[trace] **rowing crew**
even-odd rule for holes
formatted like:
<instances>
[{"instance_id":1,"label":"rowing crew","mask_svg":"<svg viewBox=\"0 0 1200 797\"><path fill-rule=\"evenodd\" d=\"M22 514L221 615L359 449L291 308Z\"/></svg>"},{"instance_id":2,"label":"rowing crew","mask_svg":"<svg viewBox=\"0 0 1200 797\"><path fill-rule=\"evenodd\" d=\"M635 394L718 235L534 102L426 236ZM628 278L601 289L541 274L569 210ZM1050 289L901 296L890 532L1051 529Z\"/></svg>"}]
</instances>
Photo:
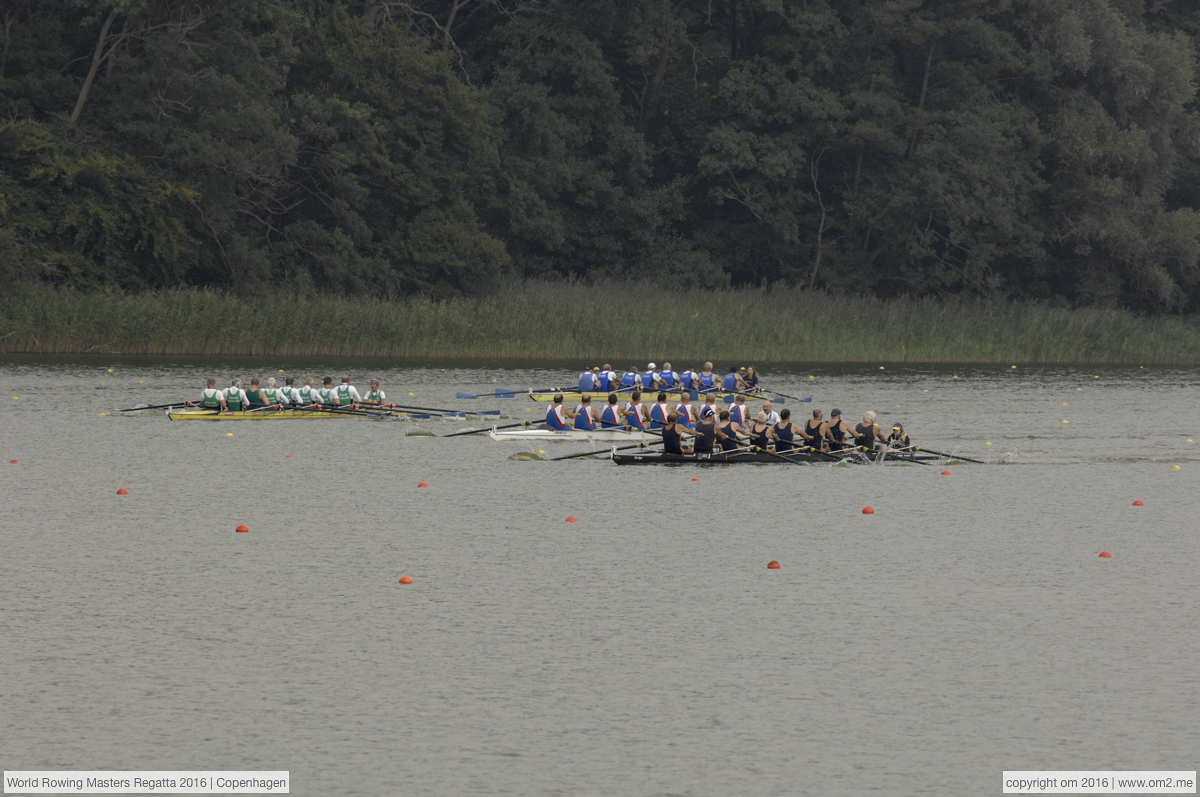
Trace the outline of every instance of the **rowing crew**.
<instances>
[{"instance_id":1,"label":"rowing crew","mask_svg":"<svg viewBox=\"0 0 1200 797\"><path fill-rule=\"evenodd\" d=\"M671 363L665 362L662 369L658 371L655 362L650 362L645 372L633 367L619 376L609 364L583 371L579 376L578 389L579 393L642 390L696 390L703 393L718 390L754 393L759 391L759 377L753 367L731 367L723 379L714 372L712 362L706 362L701 370L689 368L680 373L673 370Z\"/></svg>"},{"instance_id":2,"label":"rowing crew","mask_svg":"<svg viewBox=\"0 0 1200 797\"><path fill-rule=\"evenodd\" d=\"M295 377L286 377L284 387L278 387L276 378L268 378L265 388L258 377L252 377L249 390L243 390L241 379L233 379L230 387L223 390L217 388L215 378L208 378L200 402L186 402L190 406L198 405L208 409L234 411L272 407L282 409L289 406L312 406L383 405L386 397L377 380L371 380L369 392L363 397L350 382L350 375L343 375L340 386L334 386L332 377L324 377L322 387L316 388L312 377L306 378L303 387L295 388Z\"/></svg>"},{"instance_id":3,"label":"rowing crew","mask_svg":"<svg viewBox=\"0 0 1200 797\"><path fill-rule=\"evenodd\" d=\"M861 423L852 427L837 408L827 422L820 407L812 411L812 419L801 426L792 421L790 409L774 412L771 401L763 401L759 412L750 421L744 395L737 395L727 409L721 409L714 395L708 394L699 410L692 404L689 396L684 393L680 403L671 408L665 392L659 393L655 404L648 408L641 402L641 393L636 390L622 407L617 393L610 393L605 407L597 413L589 394L584 393L574 411L566 408L562 394L556 394L546 414L546 426L555 430L589 430L609 428L662 431L667 453L683 453L683 438L694 437L696 454L711 453L718 442L722 450L733 450L745 444L775 451L812 448L826 452L834 452L854 448L899 450L911 446L910 438L898 422L887 436L876 421L876 412L867 411Z\"/></svg>"}]
</instances>

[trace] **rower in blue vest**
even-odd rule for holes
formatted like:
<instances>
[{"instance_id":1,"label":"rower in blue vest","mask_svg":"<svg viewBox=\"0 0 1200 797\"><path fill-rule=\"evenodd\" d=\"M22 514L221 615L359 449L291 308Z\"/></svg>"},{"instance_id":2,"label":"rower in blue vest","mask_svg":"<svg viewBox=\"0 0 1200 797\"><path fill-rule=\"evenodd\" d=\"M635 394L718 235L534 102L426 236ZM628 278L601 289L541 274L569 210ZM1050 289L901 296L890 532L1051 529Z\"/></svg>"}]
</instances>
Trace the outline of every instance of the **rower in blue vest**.
<instances>
[{"instance_id":1,"label":"rower in blue vest","mask_svg":"<svg viewBox=\"0 0 1200 797\"><path fill-rule=\"evenodd\" d=\"M638 428L642 430L646 430L646 413L641 401L641 393L635 390L631 395L631 400L627 403L624 413L626 417L626 425Z\"/></svg>"},{"instance_id":2,"label":"rower in blue vest","mask_svg":"<svg viewBox=\"0 0 1200 797\"><path fill-rule=\"evenodd\" d=\"M617 375L612 370L612 366L607 363L600 369L598 376L598 391L606 393L614 389L617 381Z\"/></svg>"},{"instance_id":3,"label":"rower in blue vest","mask_svg":"<svg viewBox=\"0 0 1200 797\"><path fill-rule=\"evenodd\" d=\"M618 405L618 395L615 393L610 393L608 397L608 404L601 413L600 424L602 428L610 428L621 427L625 425L624 413Z\"/></svg>"},{"instance_id":4,"label":"rower in blue vest","mask_svg":"<svg viewBox=\"0 0 1200 797\"><path fill-rule=\"evenodd\" d=\"M682 389L687 390L692 390L696 388L696 374L693 368L688 367L680 376L680 384Z\"/></svg>"},{"instance_id":5,"label":"rower in blue vest","mask_svg":"<svg viewBox=\"0 0 1200 797\"><path fill-rule=\"evenodd\" d=\"M621 387L625 390L629 390L640 385L640 376L636 370L631 368L624 373L621 378Z\"/></svg>"},{"instance_id":6,"label":"rower in blue vest","mask_svg":"<svg viewBox=\"0 0 1200 797\"><path fill-rule=\"evenodd\" d=\"M650 428L653 430L660 430L668 425L668 416L672 413L671 409L666 402L666 392L660 392L657 397L657 401L650 411Z\"/></svg>"},{"instance_id":7,"label":"rower in blue vest","mask_svg":"<svg viewBox=\"0 0 1200 797\"><path fill-rule=\"evenodd\" d=\"M586 370L580 374L578 384L578 391L581 393L589 392L598 389L598 367L591 370Z\"/></svg>"},{"instance_id":8,"label":"rower in blue vest","mask_svg":"<svg viewBox=\"0 0 1200 797\"><path fill-rule=\"evenodd\" d=\"M710 392L716 387L716 376L713 372L713 364L710 362L706 362L702 371L696 375L697 387L700 392Z\"/></svg>"},{"instance_id":9,"label":"rower in blue vest","mask_svg":"<svg viewBox=\"0 0 1200 797\"><path fill-rule=\"evenodd\" d=\"M710 417L717 418L718 409L716 405L716 399L714 394L710 393L705 396L705 401L704 406L699 409L699 419L702 421Z\"/></svg>"},{"instance_id":10,"label":"rower in blue vest","mask_svg":"<svg viewBox=\"0 0 1200 797\"><path fill-rule=\"evenodd\" d=\"M679 422L689 429L694 429L698 416L697 410L690 402L690 393L686 392L682 394L682 401L677 405L676 411L679 416Z\"/></svg>"},{"instance_id":11,"label":"rower in blue vest","mask_svg":"<svg viewBox=\"0 0 1200 797\"><path fill-rule=\"evenodd\" d=\"M746 398L740 394L735 397L735 403L729 408L730 418L736 423L743 427L747 426L747 421L748 411L744 403Z\"/></svg>"},{"instance_id":12,"label":"rower in blue vest","mask_svg":"<svg viewBox=\"0 0 1200 797\"><path fill-rule=\"evenodd\" d=\"M659 373L660 383L664 389L674 389L679 381L679 375L674 372L670 363L666 361L663 368Z\"/></svg>"},{"instance_id":13,"label":"rower in blue vest","mask_svg":"<svg viewBox=\"0 0 1200 797\"><path fill-rule=\"evenodd\" d=\"M580 403L575 410L575 415L574 428L578 430L592 431L596 425L596 421L592 404L592 397L588 394L583 394L580 399Z\"/></svg>"},{"instance_id":14,"label":"rower in blue vest","mask_svg":"<svg viewBox=\"0 0 1200 797\"><path fill-rule=\"evenodd\" d=\"M724 377L723 384L723 389L730 392L743 391L745 386L743 381L736 367L730 366L730 372Z\"/></svg>"},{"instance_id":15,"label":"rower in blue vest","mask_svg":"<svg viewBox=\"0 0 1200 797\"><path fill-rule=\"evenodd\" d=\"M567 410L563 404L563 395L559 393L554 396L553 404L548 409L546 415L546 425L553 430L565 430L570 429L568 419L575 417L575 413Z\"/></svg>"},{"instance_id":16,"label":"rower in blue vest","mask_svg":"<svg viewBox=\"0 0 1200 797\"><path fill-rule=\"evenodd\" d=\"M642 374L641 379L642 388L647 391L658 389L661 383L659 375L655 370L655 365L652 361L648 366L648 370Z\"/></svg>"}]
</instances>

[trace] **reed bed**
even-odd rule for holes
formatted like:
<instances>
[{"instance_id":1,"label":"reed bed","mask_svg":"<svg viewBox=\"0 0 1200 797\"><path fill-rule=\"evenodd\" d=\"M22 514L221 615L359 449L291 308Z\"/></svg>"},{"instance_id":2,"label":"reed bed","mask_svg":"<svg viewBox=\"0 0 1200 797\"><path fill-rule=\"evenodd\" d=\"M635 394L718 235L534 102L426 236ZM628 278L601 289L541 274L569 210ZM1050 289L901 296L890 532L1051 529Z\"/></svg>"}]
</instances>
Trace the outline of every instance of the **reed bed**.
<instances>
[{"instance_id":1,"label":"reed bed","mask_svg":"<svg viewBox=\"0 0 1200 797\"><path fill-rule=\"evenodd\" d=\"M86 293L37 286L0 297L0 351L15 353L63 353L510 358L584 361L661 359L758 361L1163 364L1200 364L1200 322L1194 317L1142 317L1118 310L1062 309L1031 303L938 302L931 300L884 301L781 288L718 291L665 289L645 284L580 284L524 282L490 296L436 301L418 297L399 301L283 295L241 297L203 290L175 290L140 294Z\"/></svg>"}]
</instances>

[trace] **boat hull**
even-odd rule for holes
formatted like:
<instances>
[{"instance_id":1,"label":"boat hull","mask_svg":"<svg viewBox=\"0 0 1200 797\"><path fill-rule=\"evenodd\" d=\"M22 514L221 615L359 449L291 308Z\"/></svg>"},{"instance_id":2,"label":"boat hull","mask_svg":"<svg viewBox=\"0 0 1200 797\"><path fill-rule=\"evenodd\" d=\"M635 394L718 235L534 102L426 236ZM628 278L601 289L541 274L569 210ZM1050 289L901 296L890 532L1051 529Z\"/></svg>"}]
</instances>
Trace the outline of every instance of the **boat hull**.
<instances>
[{"instance_id":1,"label":"boat hull","mask_svg":"<svg viewBox=\"0 0 1200 797\"><path fill-rule=\"evenodd\" d=\"M703 397L708 394L693 391L669 390L665 391L651 390L641 390L642 399L652 404L659 392L666 392L668 402L682 402L683 394L687 392L692 401L703 401ZM559 395L554 391L535 391L528 394L529 398L538 402L553 402L555 395ZM579 402L582 394L577 391L559 391L564 396L564 403ZM719 400L729 404L734 402L735 396L721 391L713 391ZM608 394L598 391L587 394L593 397L593 402L604 403ZM632 391L625 390L617 393L621 400L628 401ZM758 399L763 400L770 398L766 395L758 396L745 394L748 402ZM785 403L783 398L771 398L774 403Z\"/></svg>"},{"instance_id":2,"label":"boat hull","mask_svg":"<svg viewBox=\"0 0 1200 797\"><path fill-rule=\"evenodd\" d=\"M352 413L326 410L289 410L235 411L217 412L193 409L189 410L167 412L168 418L173 421L256 421L279 420L309 420L338 418L347 419L395 419L406 418L408 414L395 411L385 411L373 412L357 411Z\"/></svg>"},{"instance_id":3,"label":"boat hull","mask_svg":"<svg viewBox=\"0 0 1200 797\"><path fill-rule=\"evenodd\" d=\"M658 442L662 438L658 435L620 429L573 430L558 431L546 429L531 429L529 430L493 430L488 433L492 440L501 441L593 441L607 443L618 443Z\"/></svg>"},{"instance_id":4,"label":"boat hull","mask_svg":"<svg viewBox=\"0 0 1200 797\"><path fill-rule=\"evenodd\" d=\"M679 456L662 453L612 453L611 458L617 465L712 465L735 464L811 464L864 463L871 462L864 457L854 456L849 452L841 456L810 452L795 452L777 455L759 452L742 451L729 453L715 452L710 457L702 458L692 454ZM922 457L918 455L892 454L884 458L887 463L933 462L937 457Z\"/></svg>"}]
</instances>

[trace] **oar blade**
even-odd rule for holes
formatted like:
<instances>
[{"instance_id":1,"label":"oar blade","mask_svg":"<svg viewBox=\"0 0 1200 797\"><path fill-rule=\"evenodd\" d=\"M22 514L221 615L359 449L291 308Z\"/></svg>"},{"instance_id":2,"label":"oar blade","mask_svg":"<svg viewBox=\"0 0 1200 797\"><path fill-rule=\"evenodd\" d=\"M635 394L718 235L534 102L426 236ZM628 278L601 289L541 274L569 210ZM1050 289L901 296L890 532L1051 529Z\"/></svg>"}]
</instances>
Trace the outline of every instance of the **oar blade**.
<instances>
[{"instance_id":1,"label":"oar blade","mask_svg":"<svg viewBox=\"0 0 1200 797\"><path fill-rule=\"evenodd\" d=\"M463 392L456 392L456 399L476 399L480 397L475 394Z\"/></svg>"}]
</instances>

